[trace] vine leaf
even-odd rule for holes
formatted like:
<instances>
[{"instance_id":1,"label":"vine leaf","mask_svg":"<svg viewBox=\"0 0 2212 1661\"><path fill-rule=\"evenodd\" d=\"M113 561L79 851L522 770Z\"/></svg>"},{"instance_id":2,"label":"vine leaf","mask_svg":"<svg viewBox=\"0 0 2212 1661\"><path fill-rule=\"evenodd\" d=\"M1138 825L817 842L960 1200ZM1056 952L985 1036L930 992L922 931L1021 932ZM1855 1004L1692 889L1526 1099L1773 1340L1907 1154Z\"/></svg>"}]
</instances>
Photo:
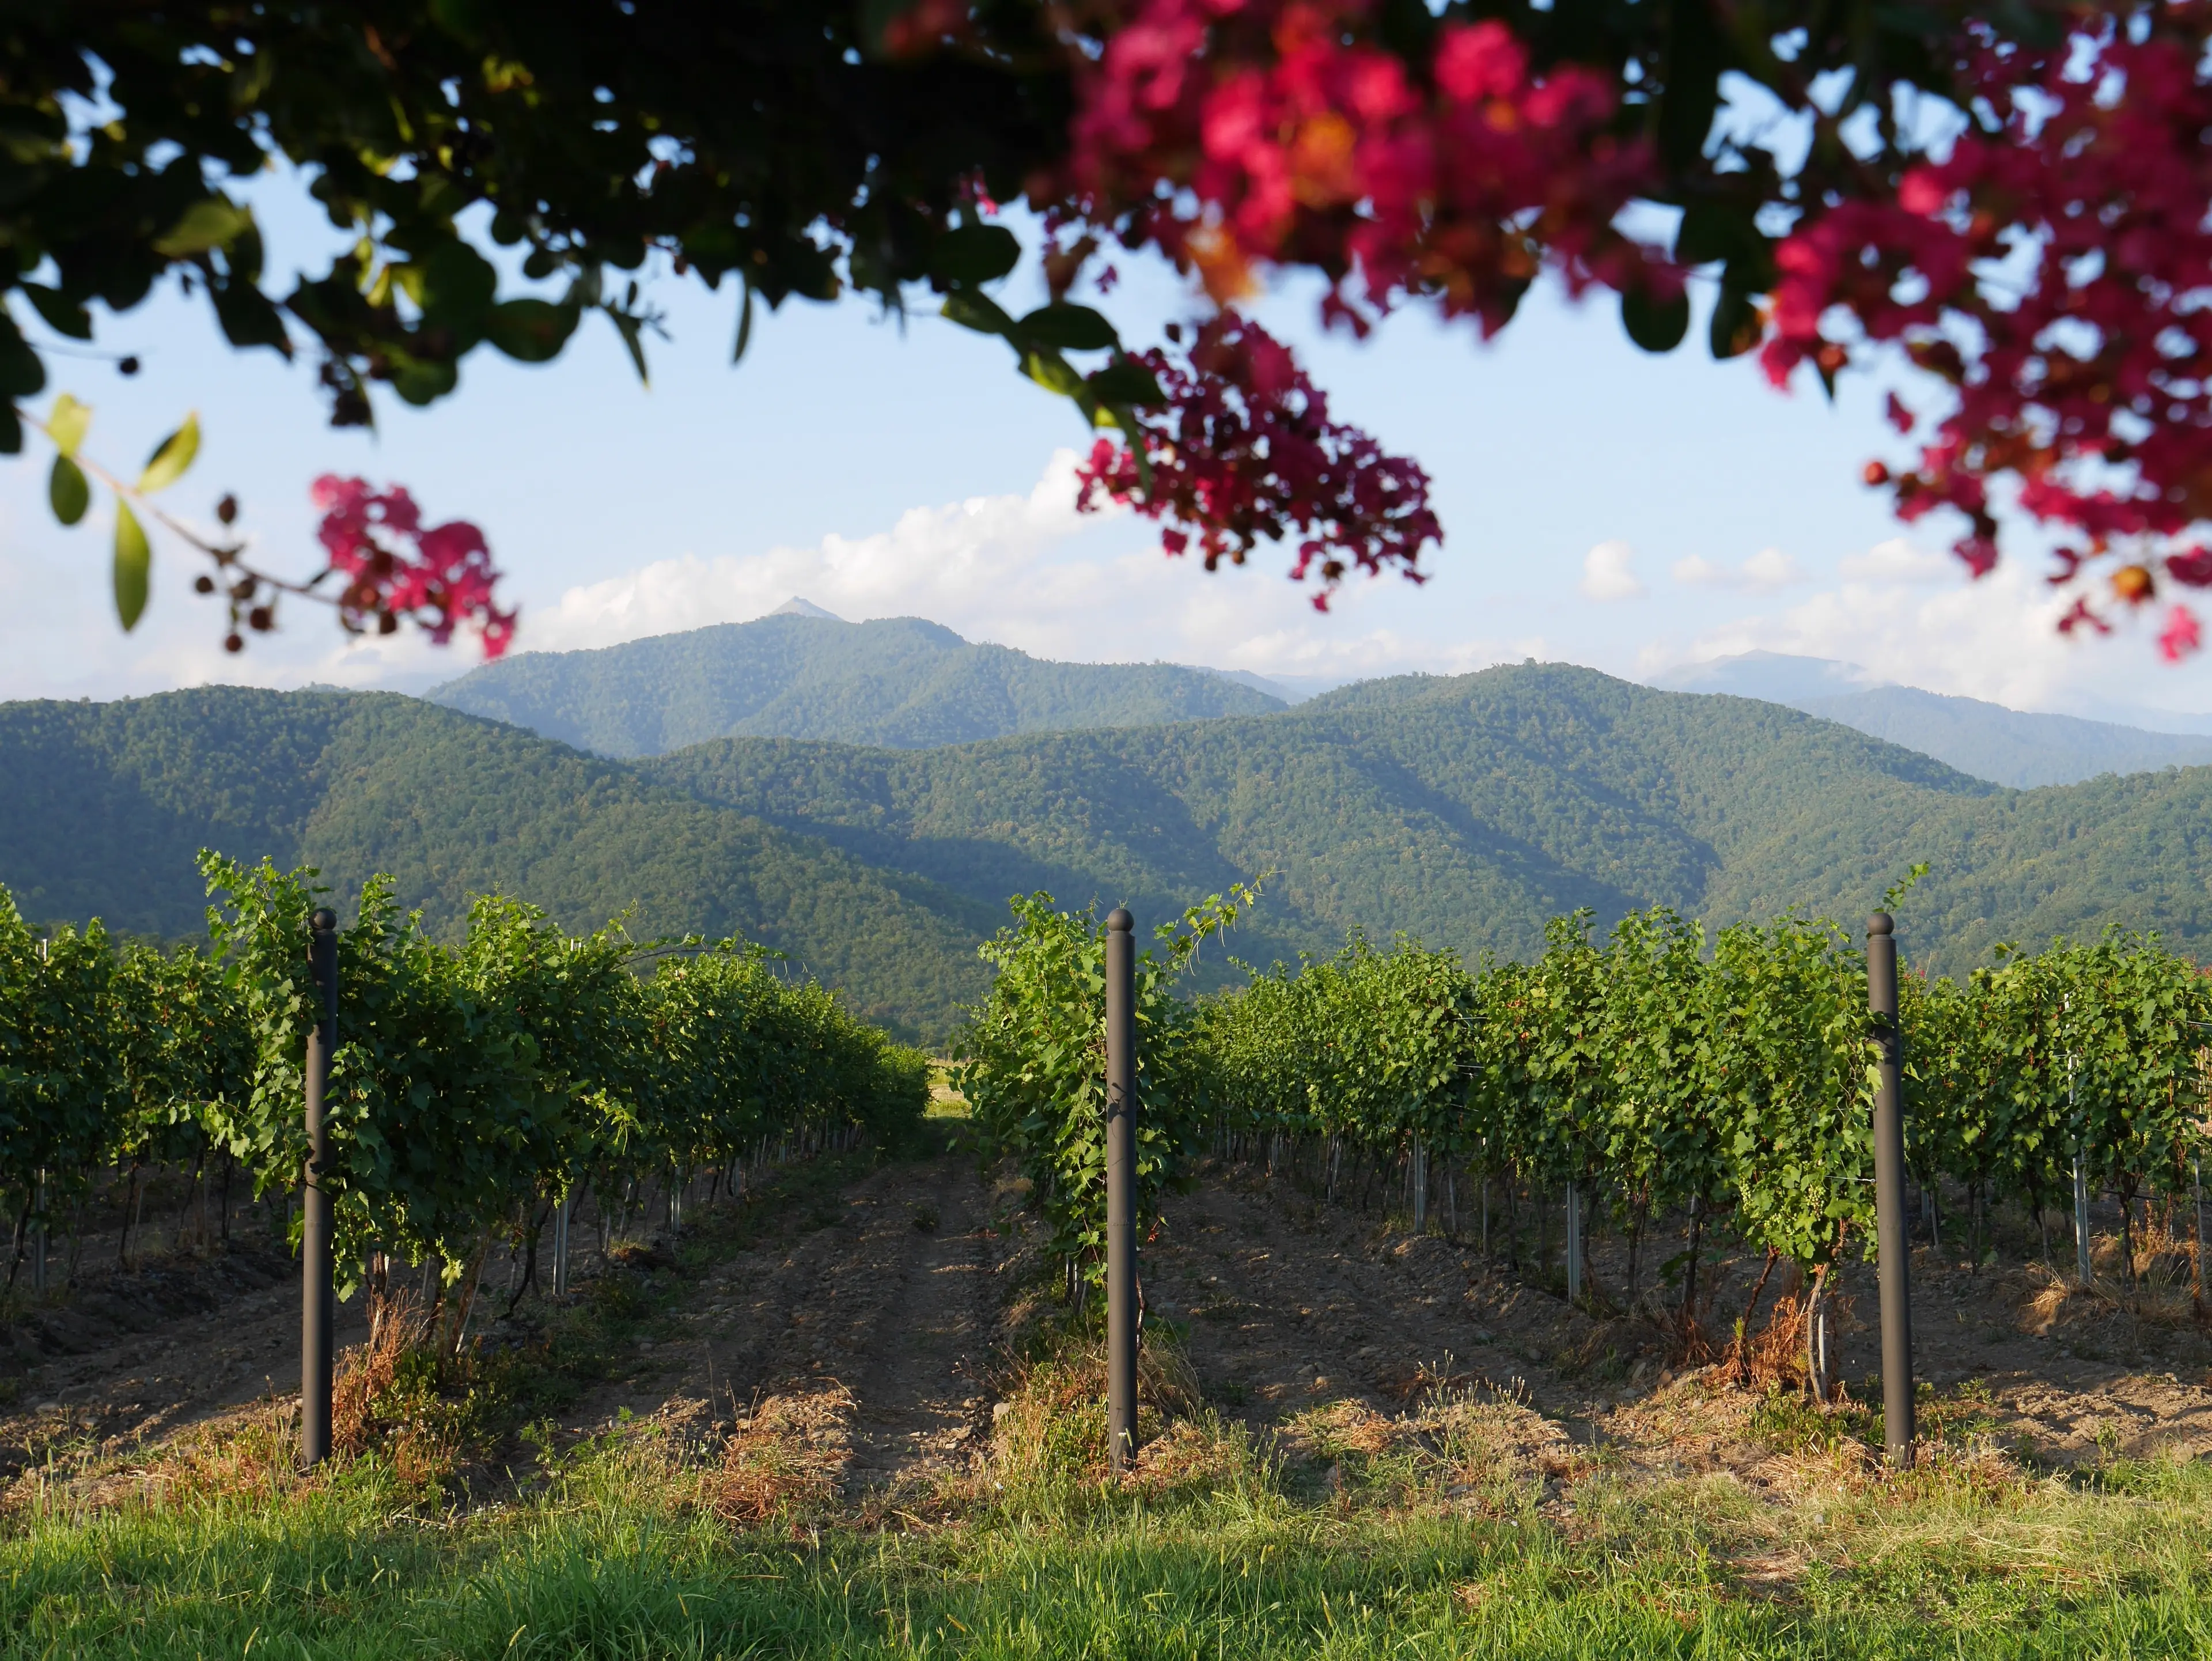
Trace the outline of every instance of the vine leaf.
<instances>
[{"instance_id":1,"label":"vine leaf","mask_svg":"<svg viewBox=\"0 0 2212 1661\"><path fill-rule=\"evenodd\" d=\"M196 458L201 438L196 414L188 414L182 424L157 446L136 484L138 491L148 494L156 492L174 483L188 470Z\"/></svg>"},{"instance_id":2,"label":"vine leaf","mask_svg":"<svg viewBox=\"0 0 2212 1661\"><path fill-rule=\"evenodd\" d=\"M112 574L114 597L118 618L125 633L133 630L144 611L149 599L151 551L146 534L126 500L117 498Z\"/></svg>"},{"instance_id":3,"label":"vine leaf","mask_svg":"<svg viewBox=\"0 0 2212 1661\"><path fill-rule=\"evenodd\" d=\"M93 411L66 392L59 394L46 423L48 431L62 456L74 459L88 429Z\"/></svg>"},{"instance_id":4,"label":"vine leaf","mask_svg":"<svg viewBox=\"0 0 2212 1661\"><path fill-rule=\"evenodd\" d=\"M67 527L81 521L89 505L89 487L82 468L66 453L58 453L54 459L49 481L49 502L58 521Z\"/></svg>"}]
</instances>

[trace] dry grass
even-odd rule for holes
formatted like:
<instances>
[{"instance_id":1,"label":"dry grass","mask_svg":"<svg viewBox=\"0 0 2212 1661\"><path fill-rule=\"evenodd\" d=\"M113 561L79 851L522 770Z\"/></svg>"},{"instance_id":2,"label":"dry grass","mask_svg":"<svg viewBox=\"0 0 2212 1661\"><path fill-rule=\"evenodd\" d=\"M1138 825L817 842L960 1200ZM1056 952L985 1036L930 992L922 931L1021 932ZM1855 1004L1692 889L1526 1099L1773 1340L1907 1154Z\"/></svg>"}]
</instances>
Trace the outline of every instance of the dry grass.
<instances>
[{"instance_id":1,"label":"dry grass","mask_svg":"<svg viewBox=\"0 0 2212 1661\"><path fill-rule=\"evenodd\" d=\"M756 1526L820 1512L836 1502L840 1476L850 1455L854 1398L845 1387L833 1381L816 1391L768 1396L736 1421L724 1446L720 1467L707 1480L709 1503L717 1514L743 1526Z\"/></svg>"},{"instance_id":2,"label":"dry grass","mask_svg":"<svg viewBox=\"0 0 2212 1661\"><path fill-rule=\"evenodd\" d=\"M1108 1370L1103 1342L1079 1340L1018 1368L1005 1380L994 1416L989 1480L1006 1488L1103 1483L1109 1477L1104 1395ZM1224 1427L1205 1403L1195 1376L1181 1349L1155 1340L1140 1349L1138 1372L1139 1457L1126 1483L1157 1492L1224 1478L1249 1463L1242 1428Z\"/></svg>"},{"instance_id":3,"label":"dry grass","mask_svg":"<svg viewBox=\"0 0 2212 1661\"><path fill-rule=\"evenodd\" d=\"M2124 1315L2154 1327L2177 1330L2197 1323L2199 1316L2191 1282L2191 1266L2167 1255L2151 1254L2139 1265L2141 1278L2132 1286L2128 1282L2117 1237L2107 1237L2108 1250L2093 1253L2093 1265L2103 1261L2095 1278L2087 1283L2032 1262L2023 1271L2029 1291L2019 1307L2019 1323L2026 1332L2044 1336L2062 1326Z\"/></svg>"}]
</instances>

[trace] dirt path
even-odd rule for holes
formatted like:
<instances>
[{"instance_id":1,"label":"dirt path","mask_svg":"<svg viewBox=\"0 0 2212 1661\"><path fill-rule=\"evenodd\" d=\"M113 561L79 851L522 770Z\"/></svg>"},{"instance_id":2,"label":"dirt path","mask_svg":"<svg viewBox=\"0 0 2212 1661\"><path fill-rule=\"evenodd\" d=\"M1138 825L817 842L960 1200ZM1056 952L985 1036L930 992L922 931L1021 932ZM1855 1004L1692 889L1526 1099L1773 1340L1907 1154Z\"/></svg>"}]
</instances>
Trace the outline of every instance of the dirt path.
<instances>
[{"instance_id":1,"label":"dirt path","mask_svg":"<svg viewBox=\"0 0 2212 1661\"><path fill-rule=\"evenodd\" d=\"M1630 1460L1670 1469L1689 1453L1701 1467L1753 1471L1772 1453L1744 1429L1753 1396L1735 1391L1693 1402L1669 1385L1657 1332L1642 1321L1596 1321L1500 1265L1439 1238L1386 1233L1376 1214L1317 1204L1291 1185L1232 1169L1208 1171L1196 1192L1169 1201L1164 1229L1146 1252L1149 1306L1188 1327L1190 1358L1211 1400L1262 1429L1339 1398L1393 1412L1436 1382L1483 1387L1528 1403L1580 1444L1602 1439ZM2212 1456L2212 1343L2181 1312L2148 1320L2121 1310L2112 1275L2099 1292L2072 1291L2026 1262L1971 1272L1922 1247L1913 1268L1916 1375L1947 1395L1970 1395L1968 1418L2003 1445L2060 1464L2120 1454L2191 1458ZM1839 1377L1860 1381L1879 1372L1873 1268L1853 1262L1841 1279L1852 1312L1838 1337ZM1711 1266L1724 1314L1741 1307L1760 1264L1749 1257ZM1608 1237L1592 1253L1593 1268L1613 1287L1622 1284L1626 1248Z\"/></svg>"},{"instance_id":2,"label":"dirt path","mask_svg":"<svg viewBox=\"0 0 2212 1661\"><path fill-rule=\"evenodd\" d=\"M1578 1421L1607 1403L1606 1395L1565 1382L1539 1359L1538 1341L1553 1347L1596 1329L1585 1317L1500 1275L1439 1237L1382 1238L1372 1219L1343 1208L1317 1207L1283 1184L1266 1186L1231 1176L1169 1201L1161 1235L1146 1250L1147 1308L1188 1324L1189 1356L1210 1398L1256 1426L1271 1426L1307 1407L1345 1397L1394 1412L1427 1386L1446 1381L1533 1398L1550 1415Z\"/></svg>"},{"instance_id":3,"label":"dirt path","mask_svg":"<svg viewBox=\"0 0 2212 1661\"><path fill-rule=\"evenodd\" d=\"M1655 1331L1639 1322L1595 1320L1463 1244L1385 1232L1376 1214L1318 1204L1289 1183L1214 1168L1194 1194L1173 1197L1144 1257L1148 1312L1188 1331L1189 1357L1211 1402L1267 1433L1310 1409L1347 1400L1391 1415L1442 1383L1482 1388L1527 1404L1575 1443L1601 1441L1655 1467L1752 1469L1770 1455L1746 1430L1752 1397L1724 1392L1692 1413L1663 1371ZM994 1354L1015 1248L990 1226L989 1196L965 1155L895 1165L763 1214L757 1242L692 1277L622 1375L592 1390L566 1418L579 1433L632 1416L678 1415L741 1443L750 1427L799 1426L826 1477L852 1493L969 1470L988 1446ZM118 1448L297 1385L298 1269L278 1247L248 1238L210 1259L174 1258L37 1312L12 1335L25 1371L0 1412L0 1480L54 1446ZM1984 1423L2002 1441L2062 1462L2111 1453L2212 1456L2212 1344L2187 1321L2144 1322L2106 1295L2066 1292L2025 1265L1970 1274L1921 1252L1914 1273L1920 1375L1947 1390L1982 1390ZM1841 1335L1842 1373L1857 1379L1874 1367L1871 1278L1855 1265L1844 1280L1863 1317ZM1751 1264L1717 1269L1728 1311L1746 1294ZM1617 1242L1600 1241L1593 1268L1620 1285ZM341 1310L341 1344L361 1337L359 1305Z\"/></svg>"},{"instance_id":4,"label":"dirt path","mask_svg":"<svg viewBox=\"0 0 2212 1661\"><path fill-rule=\"evenodd\" d=\"M301 1301L295 1266L281 1250L239 1242L211 1259L178 1258L97 1285L64 1305L40 1310L14 1334L18 1354L29 1366L15 1380L15 1399L0 1412L0 1479L12 1476L56 1443L110 1446L161 1434L216 1412L268 1395L297 1394ZM366 1331L357 1301L341 1307L336 1336L341 1346L358 1342Z\"/></svg>"},{"instance_id":5,"label":"dirt path","mask_svg":"<svg viewBox=\"0 0 2212 1661\"><path fill-rule=\"evenodd\" d=\"M804 1421L848 1487L877 1485L963 1467L987 1445L990 1402L987 1378L1000 1238L987 1226L985 1193L969 1158L951 1155L924 1163L887 1167L863 1178L839 1196L834 1220L727 1259L702 1280L682 1316L685 1336L645 1360L633 1377L593 1395L570 1417L580 1430L609 1423L625 1409L642 1416L674 1401L701 1400L715 1420L740 1426L765 1413Z\"/></svg>"}]
</instances>

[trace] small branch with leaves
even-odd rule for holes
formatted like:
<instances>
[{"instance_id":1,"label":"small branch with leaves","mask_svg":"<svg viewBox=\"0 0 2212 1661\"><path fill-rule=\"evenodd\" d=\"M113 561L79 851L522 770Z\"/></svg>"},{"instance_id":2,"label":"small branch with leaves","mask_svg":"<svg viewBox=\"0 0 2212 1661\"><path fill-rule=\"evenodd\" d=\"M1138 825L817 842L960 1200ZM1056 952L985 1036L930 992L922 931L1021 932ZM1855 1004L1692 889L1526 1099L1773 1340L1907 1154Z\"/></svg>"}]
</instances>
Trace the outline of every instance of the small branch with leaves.
<instances>
[{"instance_id":1,"label":"small branch with leaves","mask_svg":"<svg viewBox=\"0 0 2212 1661\"><path fill-rule=\"evenodd\" d=\"M118 618L125 632L134 630L149 604L153 550L145 525L149 520L213 563L216 570L195 577L196 593L222 595L228 610L225 650L241 652L247 635L275 630L278 599L285 594L331 606L348 633L389 635L408 619L442 646L461 625L478 634L487 659L499 657L513 638L518 612L499 605L494 591L500 577L481 530L465 520L427 526L410 493L398 486L379 491L361 479L326 475L315 481L312 497L323 515L317 530L326 563L305 580L283 577L247 560L246 541L228 533L240 513L236 496L226 493L214 511L226 534L210 537L183 521L152 500L179 480L198 458L202 433L195 413L161 441L133 482L128 482L83 451L94 412L73 396L63 392L44 418L16 407L18 419L48 437L56 451L49 478L49 504L63 526L78 525L90 508L94 481L112 493L114 507L112 585Z\"/></svg>"}]
</instances>

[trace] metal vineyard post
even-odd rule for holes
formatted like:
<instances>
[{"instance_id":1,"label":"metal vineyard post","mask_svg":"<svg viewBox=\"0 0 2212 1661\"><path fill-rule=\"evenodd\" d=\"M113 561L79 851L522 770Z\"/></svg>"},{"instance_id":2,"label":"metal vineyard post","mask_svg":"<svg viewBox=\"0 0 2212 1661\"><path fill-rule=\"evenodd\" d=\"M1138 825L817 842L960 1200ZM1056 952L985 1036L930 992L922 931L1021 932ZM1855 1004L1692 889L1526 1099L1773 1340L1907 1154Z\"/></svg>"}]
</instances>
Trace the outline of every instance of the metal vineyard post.
<instances>
[{"instance_id":1,"label":"metal vineyard post","mask_svg":"<svg viewBox=\"0 0 2212 1661\"><path fill-rule=\"evenodd\" d=\"M1909 1284L1909 1250L1905 1210L1905 1165L1900 1091L1901 1047L1893 922L1888 913L1876 912L1869 921L1867 943L1869 1005L1880 1050L1874 1111L1877 1256L1880 1292L1886 1446L1890 1466L1901 1469L1912 1464L1915 1432Z\"/></svg>"},{"instance_id":2,"label":"metal vineyard post","mask_svg":"<svg viewBox=\"0 0 2212 1661\"><path fill-rule=\"evenodd\" d=\"M563 1192L556 1211L553 1248L553 1296L566 1297L568 1290L569 1250L569 1227L574 1191L572 1188Z\"/></svg>"},{"instance_id":3,"label":"metal vineyard post","mask_svg":"<svg viewBox=\"0 0 2212 1661\"><path fill-rule=\"evenodd\" d=\"M1583 1262L1583 1218L1578 1184L1570 1182L1566 1186L1565 1209L1565 1243L1568 1299L1571 1304L1578 1304L1582 1301L1584 1274Z\"/></svg>"},{"instance_id":4,"label":"metal vineyard post","mask_svg":"<svg viewBox=\"0 0 2212 1661\"><path fill-rule=\"evenodd\" d=\"M303 1463L310 1467L325 1459L331 1451L334 1309L331 1203L322 1181L330 1149L323 1116L331 1057L336 1044L337 974L336 916L329 909L317 909L311 920L309 960L316 1019L307 1037L305 1076L305 1127L310 1152L303 1172L303 1243L302 1372L301 1434Z\"/></svg>"},{"instance_id":5,"label":"metal vineyard post","mask_svg":"<svg viewBox=\"0 0 2212 1661\"><path fill-rule=\"evenodd\" d=\"M1136 1091L1133 919L1127 909L1116 908L1106 919L1105 959L1108 1360L1108 1430L1110 1468L1118 1472L1126 1469L1136 1450L1137 1410L1136 1205Z\"/></svg>"}]
</instances>

